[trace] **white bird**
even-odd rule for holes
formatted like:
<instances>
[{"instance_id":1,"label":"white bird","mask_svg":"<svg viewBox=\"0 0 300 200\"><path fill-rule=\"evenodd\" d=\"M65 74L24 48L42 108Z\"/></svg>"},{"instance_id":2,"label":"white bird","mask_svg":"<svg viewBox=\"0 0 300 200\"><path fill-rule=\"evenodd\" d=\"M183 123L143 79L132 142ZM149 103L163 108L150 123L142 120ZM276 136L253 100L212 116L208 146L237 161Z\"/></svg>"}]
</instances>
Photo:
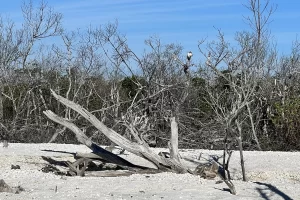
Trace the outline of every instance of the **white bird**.
<instances>
[{"instance_id":1,"label":"white bird","mask_svg":"<svg viewBox=\"0 0 300 200\"><path fill-rule=\"evenodd\" d=\"M188 62L189 60L190 62L190 60L193 55L191 51L189 51L187 55Z\"/></svg>"}]
</instances>

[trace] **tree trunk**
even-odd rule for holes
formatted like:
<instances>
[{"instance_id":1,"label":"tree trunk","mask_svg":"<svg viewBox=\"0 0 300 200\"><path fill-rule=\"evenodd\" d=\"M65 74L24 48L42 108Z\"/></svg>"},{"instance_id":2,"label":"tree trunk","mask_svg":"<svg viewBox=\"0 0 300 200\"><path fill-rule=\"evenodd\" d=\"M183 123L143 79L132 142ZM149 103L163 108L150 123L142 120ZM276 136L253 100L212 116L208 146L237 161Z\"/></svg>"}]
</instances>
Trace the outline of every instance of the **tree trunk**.
<instances>
[{"instance_id":1,"label":"tree trunk","mask_svg":"<svg viewBox=\"0 0 300 200\"><path fill-rule=\"evenodd\" d=\"M238 129L239 135L237 138L238 143L239 147L240 157L241 167L242 171L243 181L247 181L245 169L244 160L243 154L242 139L242 131L240 123L237 120L235 121Z\"/></svg>"},{"instance_id":2,"label":"tree trunk","mask_svg":"<svg viewBox=\"0 0 300 200\"><path fill-rule=\"evenodd\" d=\"M253 136L254 137L256 144L257 142L257 146L260 151L262 150L257 136L254 123L253 118L250 107L250 106L247 102L247 108L251 124L251 125Z\"/></svg>"},{"instance_id":3,"label":"tree trunk","mask_svg":"<svg viewBox=\"0 0 300 200\"><path fill-rule=\"evenodd\" d=\"M171 139L170 152L170 156L171 158L176 160L179 161L178 152L178 124L176 120L176 117L172 117L171 120Z\"/></svg>"},{"instance_id":4,"label":"tree trunk","mask_svg":"<svg viewBox=\"0 0 300 200\"><path fill-rule=\"evenodd\" d=\"M2 94L4 90L4 87L2 83L0 81L0 121L3 121L4 117L4 109L3 106L4 108L3 103L3 94Z\"/></svg>"}]
</instances>

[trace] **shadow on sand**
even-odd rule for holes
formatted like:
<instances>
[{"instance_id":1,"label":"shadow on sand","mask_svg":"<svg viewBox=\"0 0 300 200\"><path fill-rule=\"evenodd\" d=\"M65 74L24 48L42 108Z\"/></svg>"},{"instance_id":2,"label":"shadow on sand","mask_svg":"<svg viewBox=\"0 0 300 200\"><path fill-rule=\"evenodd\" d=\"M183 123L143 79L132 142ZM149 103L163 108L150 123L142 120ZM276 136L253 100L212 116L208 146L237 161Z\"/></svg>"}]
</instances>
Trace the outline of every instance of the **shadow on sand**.
<instances>
[{"instance_id":1,"label":"shadow on sand","mask_svg":"<svg viewBox=\"0 0 300 200\"><path fill-rule=\"evenodd\" d=\"M267 200L270 200L270 198L268 194L266 193L269 191L273 192L281 197L285 200L293 200L293 199L284 193L274 186L270 184L258 182L253 182L259 185L266 186L266 188L261 188L257 187L256 190L260 193L261 197Z\"/></svg>"}]
</instances>

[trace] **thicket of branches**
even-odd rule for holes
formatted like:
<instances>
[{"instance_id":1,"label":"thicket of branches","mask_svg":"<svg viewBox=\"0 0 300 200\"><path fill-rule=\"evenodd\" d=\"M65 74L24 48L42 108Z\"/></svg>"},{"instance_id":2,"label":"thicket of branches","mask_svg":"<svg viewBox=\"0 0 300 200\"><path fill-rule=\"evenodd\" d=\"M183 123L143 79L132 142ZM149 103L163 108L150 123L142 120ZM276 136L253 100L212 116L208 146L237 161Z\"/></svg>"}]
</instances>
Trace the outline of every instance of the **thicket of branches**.
<instances>
[{"instance_id":1,"label":"thicket of branches","mask_svg":"<svg viewBox=\"0 0 300 200\"><path fill-rule=\"evenodd\" d=\"M164 44L159 38L151 37L145 41L145 52L140 55L132 51L127 43L126 37L119 32L117 22L89 28L85 31L67 33L63 31L61 24L62 15L54 11L43 2L38 6L28 3L22 6L24 21L23 26L19 28L9 21L0 20L0 139L12 142L46 142L51 141L73 143L77 141L67 129L50 121L42 112L46 110L50 110L70 120L82 128L87 135L100 144L108 144L109 141L76 112L59 104L50 93L50 89L87 109L107 126L130 139L135 140L130 132L134 131L149 144L155 146L167 146L171 129L170 120L173 116L179 124L179 147L190 148L206 148L223 149L225 143L226 149L245 148L243 149L284 150L300 150L300 101L299 94L300 46L297 40L292 44L290 54L282 56L278 54L276 46L271 39L268 24L275 8L269 5L269 1L249 0L247 6L251 14L245 18L251 30L236 32L235 45L230 45L222 31L217 31L216 41L200 41L198 45L200 51L192 53L204 62L196 63L186 58L186 52L182 46L174 44ZM44 39L49 37L58 42L50 47L40 44Z\"/></svg>"}]
</instances>

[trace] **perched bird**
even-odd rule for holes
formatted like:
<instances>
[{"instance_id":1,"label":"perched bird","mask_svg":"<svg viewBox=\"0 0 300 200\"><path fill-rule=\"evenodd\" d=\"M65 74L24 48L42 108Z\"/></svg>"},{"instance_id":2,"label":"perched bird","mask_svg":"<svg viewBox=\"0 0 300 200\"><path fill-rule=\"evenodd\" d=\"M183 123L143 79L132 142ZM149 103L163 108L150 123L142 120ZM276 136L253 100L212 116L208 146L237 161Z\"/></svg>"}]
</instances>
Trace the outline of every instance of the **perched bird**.
<instances>
[{"instance_id":1,"label":"perched bird","mask_svg":"<svg viewBox=\"0 0 300 200\"><path fill-rule=\"evenodd\" d=\"M190 61L192 56L193 56L192 52L190 50L187 55L187 60Z\"/></svg>"}]
</instances>

